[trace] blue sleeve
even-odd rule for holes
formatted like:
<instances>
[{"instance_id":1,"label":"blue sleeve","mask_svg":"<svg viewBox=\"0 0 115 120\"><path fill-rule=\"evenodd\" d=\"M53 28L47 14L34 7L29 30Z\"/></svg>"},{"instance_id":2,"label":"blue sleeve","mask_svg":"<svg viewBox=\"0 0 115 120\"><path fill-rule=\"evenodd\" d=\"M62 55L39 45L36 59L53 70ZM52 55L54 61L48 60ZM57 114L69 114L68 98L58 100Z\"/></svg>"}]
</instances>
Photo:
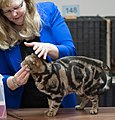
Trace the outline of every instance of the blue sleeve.
<instances>
[{"instance_id":1,"label":"blue sleeve","mask_svg":"<svg viewBox=\"0 0 115 120\"><path fill-rule=\"evenodd\" d=\"M13 91L8 88L7 83L7 78L12 75L13 75L13 73L9 66L8 65L7 60L5 56L5 52L1 50L0 51L0 73L3 77L2 81L3 80L5 94L6 106L8 108L18 108L20 104L21 95L22 91L22 90L21 86L20 88Z\"/></svg>"},{"instance_id":2,"label":"blue sleeve","mask_svg":"<svg viewBox=\"0 0 115 120\"><path fill-rule=\"evenodd\" d=\"M51 19L50 19L52 31L54 37L57 43L57 45L56 45L59 51L60 58L64 56L67 56L76 55L76 51L71 35L69 30L64 20L60 14L59 10L57 9L57 5L56 7L53 3L52 6L51 10L52 10L50 14L51 14Z\"/></svg>"},{"instance_id":3,"label":"blue sleeve","mask_svg":"<svg viewBox=\"0 0 115 120\"><path fill-rule=\"evenodd\" d=\"M77 54L76 51L76 49L74 43L72 39L72 37L68 28L68 27L65 22L63 18L60 13L60 12L55 4L51 2L44 2L46 3L42 3L38 5L45 11L45 15L46 14L50 25L53 38L54 42L55 40L55 45L56 45L59 51L59 58L66 56L72 56Z\"/></svg>"}]
</instances>

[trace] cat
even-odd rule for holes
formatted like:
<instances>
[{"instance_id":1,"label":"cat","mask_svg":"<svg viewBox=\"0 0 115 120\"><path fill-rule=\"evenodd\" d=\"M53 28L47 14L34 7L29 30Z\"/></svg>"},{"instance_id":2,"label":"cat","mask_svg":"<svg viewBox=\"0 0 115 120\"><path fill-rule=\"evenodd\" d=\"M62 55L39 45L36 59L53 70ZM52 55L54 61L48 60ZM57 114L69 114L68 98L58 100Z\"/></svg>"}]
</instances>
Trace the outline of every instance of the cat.
<instances>
[{"instance_id":1,"label":"cat","mask_svg":"<svg viewBox=\"0 0 115 120\"><path fill-rule=\"evenodd\" d=\"M28 67L33 78L35 80L35 84L38 89L42 92L46 94L47 94L49 107L48 111L46 112L47 116L55 116L57 113L61 103L64 97L65 96L70 93L74 92L81 98L81 102L80 105L76 105L75 108L79 110L80 110L84 109L88 102L89 101L91 101L92 105L92 107L90 111L91 114L97 114L98 112L98 104L99 100L98 96L111 89L112 79L112 75L109 67L102 62L102 61L83 56L70 56L64 57L50 63L49 63L42 59L37 57L35 54L30 54L32 55L29 55L22 61L21 66L28 65ZM104 84L102 87L102 83Z\"/></svg>"}]
</instances>

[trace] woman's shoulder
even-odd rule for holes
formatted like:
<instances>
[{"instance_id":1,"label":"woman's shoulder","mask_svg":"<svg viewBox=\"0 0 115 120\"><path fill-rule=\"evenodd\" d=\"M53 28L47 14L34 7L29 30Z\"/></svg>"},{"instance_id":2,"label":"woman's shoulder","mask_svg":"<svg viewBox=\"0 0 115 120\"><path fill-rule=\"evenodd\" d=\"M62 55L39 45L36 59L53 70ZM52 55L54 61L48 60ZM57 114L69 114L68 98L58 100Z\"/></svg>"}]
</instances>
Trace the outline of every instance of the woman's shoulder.
<instances>
[{"instance_id":1,"label":"woman's shoulder","mask_svg":"<svg viewBox=\"0 0 115 120\"><path fill-rule=\"evenodd\" d=\"M52 2L40 2L36 3L36 4L43 8L51 8L57 6Z\"/></svg>"},{"instance_id":2,"label":"woman's shoulder","mask_svg":"<svg viewBox=\"0 0 115 120\"><path fill-rule=\"evenodd\" d=\"M39 2L35 4L37 5L36 6L37 10L39 13L43 21L48 24L48 20L50 23L53 19L54 21L54 19L58 13L59 15L60 13L57 6L52 2Z\"/></svg>"},{"instance_id":3,"label":"woman's shoulder","mask_svg":"<svg viewBox=\"0 0 115 120\"><path fill-rule=\"evenodd\" d=\"M37 4L36 2L37 9L40 10L41 9L46 12L51 12L56 9L57 9L57 6L52 2L38 2Z\"/></svg>"}]
</instances>

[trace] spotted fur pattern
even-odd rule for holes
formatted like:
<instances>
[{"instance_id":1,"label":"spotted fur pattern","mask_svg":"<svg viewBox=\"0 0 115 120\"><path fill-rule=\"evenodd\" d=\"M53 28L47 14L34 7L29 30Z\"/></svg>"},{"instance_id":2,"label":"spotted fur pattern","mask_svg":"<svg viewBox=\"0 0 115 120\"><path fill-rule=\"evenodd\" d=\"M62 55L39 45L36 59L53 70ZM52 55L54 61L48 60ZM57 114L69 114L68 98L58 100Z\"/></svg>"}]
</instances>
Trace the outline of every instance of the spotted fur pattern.
<instances>
[{"instance_id":1,"label":"spotted fur pattern","mask_svg":"<svg viewBox=\"0 0 115 120\"><path fill-rule=\"evenodd\" d=\"M40 91L46 94L47 94L48 98L49 108L47 112L48 117L49 116L55 116L57 113L59 107L65 95L74 92L81 98L81 102L80 105L76 105L75 109L84 109L89 100L92 104L92 107L90 111L91 114L95 114L98 113L98 107L99 97L98 99L99 94L103 94L106 91L110 90L112 81L112 76L109 67L102 62L102 61L82 56L70 56L64 57L55 61L48 63L44 60L43 59L39 59L36 55L32 54L28 56L27 56L23 62L20 64L23 66L27 64L35 81L35 84ZM105 84L103 85L103 87L101 83Z\"/></svg>"}]
</instances>

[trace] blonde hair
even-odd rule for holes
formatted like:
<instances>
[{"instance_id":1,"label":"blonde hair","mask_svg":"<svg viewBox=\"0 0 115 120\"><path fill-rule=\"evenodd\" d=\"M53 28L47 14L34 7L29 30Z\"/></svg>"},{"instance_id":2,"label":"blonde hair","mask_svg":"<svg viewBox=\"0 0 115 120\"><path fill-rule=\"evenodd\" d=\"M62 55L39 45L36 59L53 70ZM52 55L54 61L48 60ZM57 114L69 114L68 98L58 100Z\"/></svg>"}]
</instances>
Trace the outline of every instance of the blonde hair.
<instances>
[{"instance_id":1,"label":"blonde hair","mask_svg":"<svg viewBox=\"0 0 115 120\"><path fill-rule=\"evenodd\" d=\"M26 39L29 40L29 38L32 38L36 36L39 36L40 22L40 17L35 8L35 5L34 0L24 0L26 4L27 10L26 12L24 24L20 32L19 30L18 30L16 26L18 25L16 25L11 22L4 16L2 12L2 8L8 5L10 5L11 0L0 0L0 49L4 50L8 49L13 46L15 45L18 40L22 40Z\"/></svg>"}]
</instances>

